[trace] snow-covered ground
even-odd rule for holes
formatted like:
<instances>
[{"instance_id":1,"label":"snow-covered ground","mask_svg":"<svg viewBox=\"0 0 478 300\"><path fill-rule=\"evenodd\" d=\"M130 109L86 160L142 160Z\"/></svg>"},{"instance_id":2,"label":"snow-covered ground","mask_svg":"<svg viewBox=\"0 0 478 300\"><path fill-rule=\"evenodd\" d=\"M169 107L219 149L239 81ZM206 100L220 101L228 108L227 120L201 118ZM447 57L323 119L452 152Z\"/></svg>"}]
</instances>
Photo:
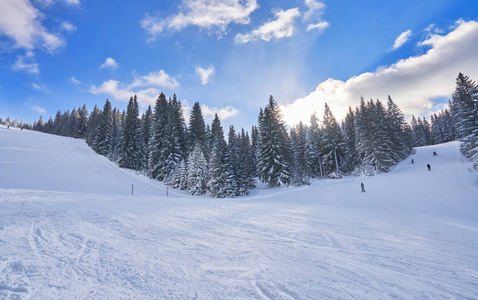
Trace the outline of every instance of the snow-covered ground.
<instances>
[{"instance_id":1,"label":"snow-covered ground","mask_svg":"<svg viewBox=\"0 0 478 300\"><path fill-rule=\"evenodd\" d=\"M182 192L170 189L167 198L165 185L122 169L91 151L83 141L28 131L0 127L0 298L63 299L314 299L477 299L478 292L478 175L461 156L456 142L422 148L389 173L371 177L349 177L339 180L313 181L311 186L285 189L254 189L250 196L233 199L215 199L207 197L191 197ZM367 193L360 193L360 182L364 182ZM431 163L432 171L427 171L426 163ZM437 151L438 157L432 157L432 151ZM132 183L135 195L131 196Z\"/></svg>"}]
</instances>

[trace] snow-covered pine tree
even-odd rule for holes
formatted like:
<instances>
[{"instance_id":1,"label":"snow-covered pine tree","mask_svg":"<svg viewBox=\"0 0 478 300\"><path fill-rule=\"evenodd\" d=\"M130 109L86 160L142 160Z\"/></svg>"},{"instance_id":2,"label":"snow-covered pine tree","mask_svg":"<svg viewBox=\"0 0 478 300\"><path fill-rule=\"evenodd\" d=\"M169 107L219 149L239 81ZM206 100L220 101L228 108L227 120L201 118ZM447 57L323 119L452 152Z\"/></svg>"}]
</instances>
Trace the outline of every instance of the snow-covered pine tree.
<instances>
[{"instance_id":1,"label":"snow-covered pine tree","mask_svg":"<svg viewBox=\"0 0 478 300\"><path fill-rule=\"evenodd\" d=\"M187 190L188 176L188 171L187 158L184 158L176 167L172 175L172 177L169 183L172 187L178 189L183 190Z\"/></svg>"},{"instance_id":2,"label":"snow-covered pine tree","mask_svg":"<svg viewBox=\"0 0 478 300\"><path fill-rule=\"evenodd\" d=\"M118 147L123 129L124 120L123 115L117 108L114 108L112 113L113 117L113 132L112 136L113 136L111 144L111 150L108 156L110 160L117 162L119 158L118 149Z\"/></svg>"},{"instance_id":3,"label":"snow-covered pine tree","mask_svg":"<svg viewBox=\"0 0 478 300\"><path fill-rule=\"evenodd\" d=\"M165 181L168 182L171 175L176 167L181 161L185 157L186 148L185 125L180 102L176 100L176 95L174 95L173 99L169 99L168 104L168 110L167 114L168 120L167 126L168 126L167 132L168 136L167 135L169 149L168 150L169 154L163 164L162 170L165 175Z\"/></svg>"},{"instance_id":4,"label":"snow-covered pine tree","mask_svg":"<svg viewBox=\"0 0 478 300\"><path fill-rule=\"evenodd\" d=\"M310 120L310 126L308 127L306 145L307 150L306 155L306 162L309 167L308 169L310 172L309 176L313 178L319 177L323 178L324 174L323 175L322 154L322 148L321 137L322 133L319 124L318 120L315 114L312 114Z\"/></svg>"},{"instance_id":5,"label":"snow-covered pine tree","mask_svg":"<svg viewBox=\"0 0 478 300\"><path fill-rule=\"evenodd\" d=\"M243 162L239 162L239 158L238 153L239 149L235 130L232 124L229 129L228 136L228 143L226 149L225 165L226 177L226 184L225 188L226 192L226 197L235 197L240 195L240 188L242 184L240 176L239 165Z\"/></svg>"},{"instance_id":6,"label":"snow-covered pine tree","mask_svg":"<svg viewBox=\"0 0 478 300\"><path fill-rule=\"evenodd\" d=\"M345 148L344 166L347 172L353 171L356 165L356 148L355 150L356 142L355 114L350 106L349 110L342 124L342 129L344 138Z\"/></svg>"},{"instance_id":7,"label":"snow-covered pine tree","mask_svg":"<svg viewBox=\"0 0 478 300\"><path fill-rule=\"evenodd\" d=\"M443 132L442 123L440 119L436 114L432 114L431 117L431 121L430 134L431 142L432 144L436 144L443 143L444 141L444 136Z\"/></svg>"},{"instance_id":8,"label":"snow-covered pine tree","mask_svg":"<svg viewBox=\"0 0 478 300\"><path fill-rule=\"evenodd\" d=\"M459 73L456 83L455 93L453 93L453 109L456 133L457 137L462 141L461 149L464 154L477 164L478 162L478 85L466 75Z\"/></svg>"},{"instance_id":9,"label":"snow-covered pine tree","mask_svg":"<svg viewBox=\"0 0 478 300\"><path fill-rule=\"evenodd\" d=\"M144 152L143 141L139 116L139 110L136 95L130 98L127 108L124 128L121 135L118 152L119 154L119 159L118 163L120 167L136 170L140 170L143 166L143 158Z\"/></svg>"},{"instance_id":10,"label":"snow-covered pine tree","mask_svg":"<svg viewBox=\"0 0 478 300\"><path fill-rule=\"evenodd\" d=\"M307 127L301 122L293 127L290 132L291 146L293 154L293 176L292 181L295 186L300 186L309 183L309 175L311 172L306 160L307 144L306 146L307 134Z\"/></svg>"},{"instance_id":11,"label":"snow-covered pine tree","mask_svg":"<svg viewBox=\"0 0 478 300\"><path fill-rule=\"evenodd\" d=\"M345 146L341 129L327 104L325 104L323 120L323 161L324 173L333 178L337 178L341 177L341 167L343 167L343 162L345 154Z\"/></svg>"},{"instance_id":12,"label":"snow-covered pine tree","mask_svg":"<svg viewBox=\"0 0 478 300\"><path fill-rule=\"evenodd\" d=\"M259 134L257 126L252 126L251 131L251 145L250 149L251 155L251 165L252 171L251 173L252 177L257 177L258 173L258 163L257 159L258 143Z\"/></svg>"},{"instance_id":13,"label":"snow-covered pine tree","mask_svg":"<svg viewBox=\"0 0 478 300\"><path fill-rule=\"evenodd\" d=\"M240 191L242 195L247 194L249 189L255 188L255 181L254 176L255 178L256 167L254 164L254 159L255 155L252 151L252 147L251 140L247 131L242 128L241 133L239 139L239 160L244 166L245 172L243 180L245 192Z\"/></svg>"},{"instance_id":14,"label":"snow-covered pine tree","mask_svg":"<svg viewBox=\"0 0 478 300\"><path fill-rule=\"evenodd\" d=\"M78 108L78 118L75 125L75 135L74 137L83 139L86 137L86 133L88 120L88 112L86 108L86 107L85 103L82 108Z\"/></svg>"},{"instance_id":15,"label":"snow-covered pine tree","mask_svg":"<svg viewBox=\"0 0 478 300\"><path fill-rule=\"evenodd\" d=\"M92 110L88 119L86 130L86 135L85 140L88 145L94 149L95 136L97 127L101 118L102 113L100 109L95 105L93 110Z\"/></svg>"},{"instance_id":16,"label":"snow-covered pine tree","mask_svg":"<svg viewBox=\"0 0 478 300\"><path fill-rule=\"evenodd\" d=\"M442 114L439 115L440 121L442 123L443 131L443 142L447 142L455 140L455 129L453 119L449 109L445 109Z\"/></svg>"},{"instance_id":17,"label":"snow-covered pine tree","mask_svg":"<svg viewBox=\"0 0 478 300\"><path fill-rule=\"evenodd\" d=\"M211 126L211 152L212 150L211 158L209 164L209 172L210 178L208 182L207 186L210 196L219 198L223 198L227 196L226 191L226 162L225 162L227 146L224 137L224 133L219 118L216 113Z\"/></svg>"},{"instance_id":18,"label":"snow-covered pine tree","mask_svg":"<svg viewBox=\"0 0 478 300\"><path fill-rule=\"evenodd\" d=\"M378 171L381 172L386 172L390 166L399 160L398 156L394 151L390 135L390 122L387 118L384 106L379 100L375 103L371 99L366 105L362 98L359 110L356 115L357 141L356 147L360 166L366 173Z\"/></svg>"},{"instance_id":19,"label":"snow-covered pine tree","mask_svg":"<svg viewBox=\"0 0 478 300\"><path fill-rule=\"evenodd\" d=\"M146 158L142 159L146 162L146 166L147 168L147 146L148 148L150 138L151 138L153 126L153 115L151 106L149 105L144 114L142 115L141 120L141 128L143 140L143 144L145 147L145 152L146 150L145 156Z\"/></svg>"},{"instance_id":20,"label":"snow-covered pine tree","mask_svg":"<svg viewBox=\"0 0 478 300\"><path fill-rule=\"evenodd\" d=\"M43 131L44 129L44 123L42 115L41 115L38 121L34 124L33 129L33 130L38 131Z\"/></svg>"},{"instance_id":21,"label":"snow-covered pine tree","mask_svg":"<svg viewBox=\"0 0 478 300\"><path fill-rule=\"evenodd\" d=\"M192 151L188 157L188 161L187 163L188 167L187 186L188 193L191 195L201 195L206 193L206 188L208 180L208 176L207 163L199 141L198 141Z\"/></svg>"},{"instance_id":22,"label":"snow-covered pine tree","mask_svg":"<svg viewBox=\"0 0 478 300\"><path fill-rule=\"evenodd\" d=\"M375 111L373 120L374 126L373 124L374 132L373 137L374 141L373 142L374 146L372 150L373 155L372 164L377 171L383 172L387 172L390 167L396 162L401 161L400 157L394 149L394 145L390 136L389 129L390 123L386 116L386 112L384 106L378 99L375 103Z\"/></svg>"},{"instance_id":23,"label":"snow-covered pine tree","mask_svg":"<svg viewBox=\"0 0 478 300\"><path fill-rule=\"evenodd\" d=\"M153 116L153 131L148 148L148 165L152 178L156 179L160 181L164 180L169 173L165 167L165 163L170 153L170 142L169 135L170 137L168 122L168 103L165 94L161 92L156 101Z\"/></svg>"},{"instance_id":24,"label":"snow-covered pine tree","mask_svg":"<svg viewBox=\"0 0 478 300\"><path fill-rule=\"evenodd\" d=\"M473 132L477 130L478 126L478 87L476 83L466 75L459 73L458 78L457 76L455 90L452 96L453 102L453 111L457 138L461 140L473 134Z\"/></svg>"},{"instance_id":25,"label":"snow-covered pine tree","mask_svg":"<svg viewBox=\"0 0 478 300\"><path fill-rule=\"evenodd\" d=\"M196 144L199 144L204 155L205 155L206 161L210 160L208 156L209 153L205 122L204 120L199 102L195 102L191 110L188 129L187 138L189 152L193 151L194 147L196 147Z\"/></svg>"},{"instance_id":26,"label":"snow-covered pine tree","mask_svg":"<svg viewBox=\"0 0 478 300\"><path fill-rule=\"evenodd\" d=\"M96 129L96 135L93 149L99 154L106 156L110 153L113 137L113 115L110 101L107 99L103 108L102 114Z\"/></svg>"},{"instance_id":27,"label":"snow-covered pine tree","mask_svg":"<svg viewBox=\"0 0 478 300\"><path fill-rule=\"evenodd\" d=\"M394 162L400 161L406 158L409 154L412 148L408 146L405 141L404 128L406 124L404 115L401 110L393 101L389 95L388 97L386 114L387 130L393 145L393 150L397 157Z\"/></svg>"},{"instance_id":28,"label":"snow-covered pine tree","mask_svg":"<svg viewBox=\"0 0 478 300\"><path fill-rule=\"evenodd\" d=\"M259 130L258 153L258 173L259 177L262 182L268 183L269 187L275 187L286 186L290 184L292 173L291 175L292 156L290 146L290 141L280 112L280 108L271 95L268 104L262 112L260 112L258 122Z\"/></svg>"}]
</instances>

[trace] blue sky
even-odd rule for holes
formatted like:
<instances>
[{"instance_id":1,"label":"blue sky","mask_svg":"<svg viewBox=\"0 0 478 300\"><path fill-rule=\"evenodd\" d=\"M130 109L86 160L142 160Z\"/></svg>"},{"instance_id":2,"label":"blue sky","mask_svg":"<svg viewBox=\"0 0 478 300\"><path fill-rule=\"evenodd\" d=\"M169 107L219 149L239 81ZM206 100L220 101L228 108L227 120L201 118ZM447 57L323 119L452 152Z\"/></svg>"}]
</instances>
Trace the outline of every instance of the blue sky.
<instances>
[{"instance_id":1,"label":"blue sky","mask_svg":"<svg viewBox=\"0 0 478 300\"><path fill-rule=\"evenodd\" d=\"M375 1L315 0L288 1L234 0L187 0L177 1L157 0L117 1L69 0L1 0L0 5L0 117L18 118L32 123L42 115L46 119L58 110L65 110L85 104L90 111L96 103L101 108L108 97L117 108L124 109L130 96L137 94L143 110L153 102L161 90L168 96L176 94L186 108L199 100L208 122L217 111L224 126L233 125L247 128L256 123L259 108L264 106L271 94L282 105L285 120L290 124L300 120L307 121L314 110L320 117L323 104L327 102L339 120L350 106L355 107L361 97L386 100L388 93L407 115L425 115L440 110L452 93L456 76L460 71L478 81L478 2L471 0Z\"/></svg>"}]
</instances>

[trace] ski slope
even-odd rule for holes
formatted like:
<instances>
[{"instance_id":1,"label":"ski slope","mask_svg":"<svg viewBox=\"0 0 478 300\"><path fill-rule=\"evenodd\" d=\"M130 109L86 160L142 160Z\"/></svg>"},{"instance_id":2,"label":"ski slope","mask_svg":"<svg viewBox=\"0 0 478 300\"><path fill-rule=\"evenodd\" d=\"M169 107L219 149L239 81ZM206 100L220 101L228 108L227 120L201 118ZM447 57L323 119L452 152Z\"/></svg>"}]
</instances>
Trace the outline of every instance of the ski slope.
<instances>
[{"instance_id":1,"label":"ski slope","mask_svg":"<svg viewBox=\"0 0 478 300\"><path fill-rule=\"evenodd\" d=\"M477 299L478 290L478 176L461 156L456 142L421 148L389 173L370 177L348 177L338 180L317 180L307 187L280 189L255 188L250 196L233 199L215 199L207 197L191 197L181 191L169 191L160 183L119 168L105 158L96 155L82 141L23 130L0 128L0 298L43 299L368 299ZM365 183L366 193L360 193L360 182ZM131 184L135 186L135 196L131 195ZM426 163L431 164L432 172L427 171Z\"/></svg>"}]
</instances>

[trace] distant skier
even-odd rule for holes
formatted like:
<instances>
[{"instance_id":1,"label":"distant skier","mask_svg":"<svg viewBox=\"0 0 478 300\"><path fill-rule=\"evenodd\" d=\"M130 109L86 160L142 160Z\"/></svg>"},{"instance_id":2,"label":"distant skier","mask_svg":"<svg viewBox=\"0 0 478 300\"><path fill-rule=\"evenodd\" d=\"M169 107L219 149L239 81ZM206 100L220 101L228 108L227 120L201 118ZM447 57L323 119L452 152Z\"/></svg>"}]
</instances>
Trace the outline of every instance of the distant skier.
<instances>
[{"instance_id":1,"label":"distant skier","mask_svg":"<svg viewBox=\"0 0 478 300\"><path fill-rule=\"evenodd\" d=\"M431 171L431 167L430 164L427 164L428 171Z\"/></svg>"},{"instance_id":2,"label":"distant skier","mask_svg":"<svg viewBox=\"0 0 478 300\"><path fill-rule=\"evenodd\" d=\"M411 158L411 163L414 164L414 160L412 159Z\"/></svg>"},{"instance_id":3,"label":"distant skier","mask_svg":"<svg viewBox=\"0 0 478 300\"><path fill-rule=\"evenodd\" d=\"M363 182L361 182L361 188L362 192L365 192L365 190Z\"/></svg>"},{"instance_id":4,"label":"distant skier","mask_svg":"<svg viewBox=\"0 0 478 300\"><path fill-rule=\"evenodd\" d=\"M437 156L437 154L435 150L433 153L433 156Z\"/></svg>"}]
</instances>

